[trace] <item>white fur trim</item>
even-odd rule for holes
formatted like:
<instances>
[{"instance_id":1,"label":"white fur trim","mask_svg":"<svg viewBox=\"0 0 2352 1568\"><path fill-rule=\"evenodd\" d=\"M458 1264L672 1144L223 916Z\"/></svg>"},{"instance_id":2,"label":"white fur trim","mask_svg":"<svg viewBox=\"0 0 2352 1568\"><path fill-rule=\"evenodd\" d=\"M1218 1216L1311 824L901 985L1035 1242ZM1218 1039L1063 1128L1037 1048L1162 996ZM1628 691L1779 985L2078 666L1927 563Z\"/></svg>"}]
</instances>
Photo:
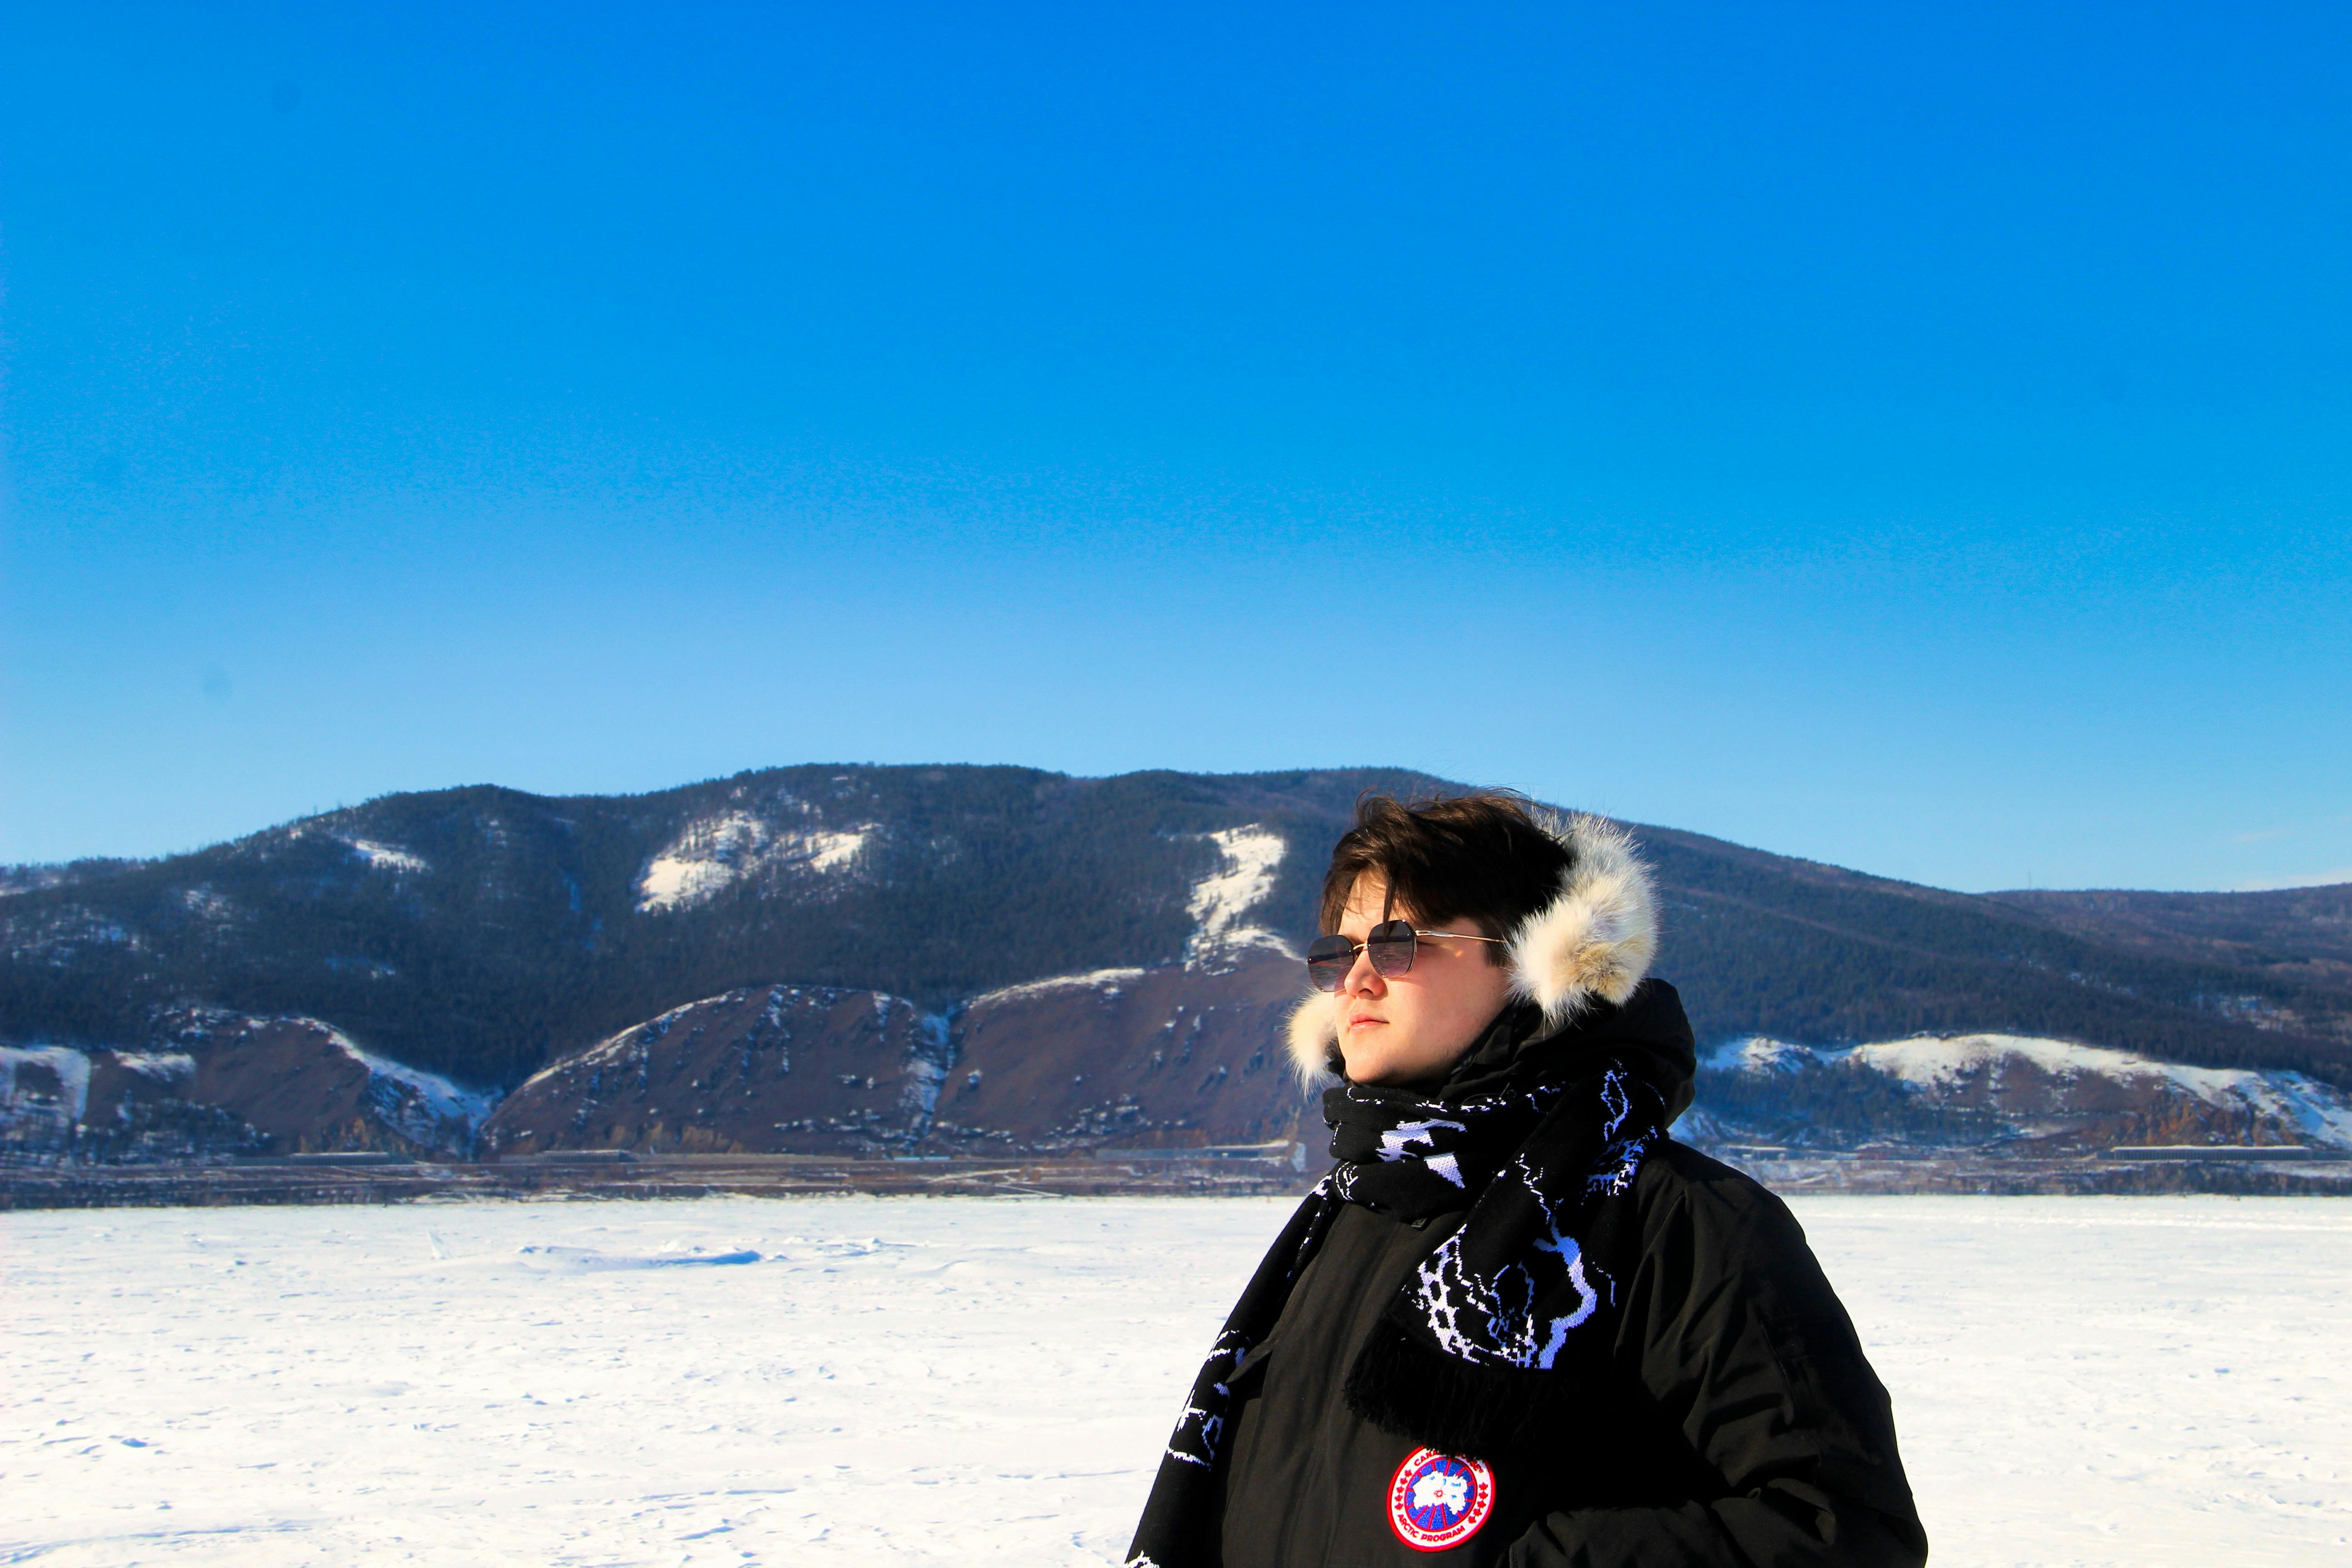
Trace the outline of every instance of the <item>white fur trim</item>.
<instances>
[{"instance_id":1,"label":"white fur trim","mask_svg":"<svg viewBox=\"0 0 2352 1568\"><path fill-rule=\"evenodd\" d=\"M1309 1088L1330 1076L1328 1062L1330 1051L1337 1042L1338 995L1311 991L1294 1007L1287 1024L1287 1047L1293 1068L1302 1084Z\"/></svg>"},{"instance_id":2,"label":"white fur trim","mask_svg":"<svg viewBox=\"0 0 2352 1568\"><path fill-rule=\"evenodd\" d=\"M1640 858L1629 832L1600 816L1581 814L1544 823L1574 858L1553 902L1527 920L1511 937L1508 952L1513 994L1537 1003L1553 1026L1573 1018L1595 1000L1622 1005L1645 976L1655 956L1658 936L1654 888L1648 867Z\"/></svg>"}]
</instances>

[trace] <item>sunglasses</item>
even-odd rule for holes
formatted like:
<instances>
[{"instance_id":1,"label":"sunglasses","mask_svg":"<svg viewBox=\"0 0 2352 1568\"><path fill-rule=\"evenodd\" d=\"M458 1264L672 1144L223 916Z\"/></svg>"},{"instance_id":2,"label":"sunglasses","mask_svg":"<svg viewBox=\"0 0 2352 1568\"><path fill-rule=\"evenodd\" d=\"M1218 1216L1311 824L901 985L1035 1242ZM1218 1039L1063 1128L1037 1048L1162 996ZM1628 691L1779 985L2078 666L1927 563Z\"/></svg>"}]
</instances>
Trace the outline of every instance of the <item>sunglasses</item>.
<instances>
[{"instance_id":1,"label":"sunglasses","mask_svg":"<svg viewBox=\"0 0 2352 1568\"><path fill-rule=\"evenodd\" d=\"M1433 938L1507 944L1503 939L1464 933L1417 930L1406 920L1391 920L1373 926L1360 944L1343 935L1320 936L1307 947L1306 962L1310 980L1318 992L1336 993L1352 968L1357 952L1368 953L1375 972L1386 979L1408 973L1412 965L1418 939Z\"/></svg>"}]
</instances>

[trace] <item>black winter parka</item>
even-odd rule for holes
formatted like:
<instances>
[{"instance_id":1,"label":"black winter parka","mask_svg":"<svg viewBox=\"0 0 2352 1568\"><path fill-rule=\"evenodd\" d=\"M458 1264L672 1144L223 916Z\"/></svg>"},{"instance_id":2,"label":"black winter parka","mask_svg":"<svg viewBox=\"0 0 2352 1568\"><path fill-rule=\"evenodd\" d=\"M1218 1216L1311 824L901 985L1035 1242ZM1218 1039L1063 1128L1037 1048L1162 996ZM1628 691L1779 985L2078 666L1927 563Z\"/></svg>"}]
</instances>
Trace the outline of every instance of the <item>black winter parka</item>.
<instances>
[{"instance_id":1,"label":"black winter parka","mask_svg":"<svg viewBox=\"0 0 2352 1568\"><path fill-rule=\"evenodd\" d=\"M1404 1544L1389 1524L1387 1489L1416 1444L1358 1417L1342 1396L1343 1381L1375 1320L1416 1265L1462 1222L1459 1212L1409 1224L1348 1204L1295 1288L1273 1332L1235 1368L1232 1425L1219 1463L1223 1568L1383 1568L1394 1564L1510 1564L1517 1568L1916 1568L1927 1548L1898 1457L1889 1398L1868 1364L1852 1325L1786 1206L1750 1178L1670 1140L1643 1163L1634 1187L1643 1239L1613 1352L1615 1396L1583 1417L1575 1445L1495 1464L1495 1511L1475 1535L1454 1549L1429 1553ZM1669 1100L1687 1104L1687 1077Z\"/></svg>"}]
</instances>

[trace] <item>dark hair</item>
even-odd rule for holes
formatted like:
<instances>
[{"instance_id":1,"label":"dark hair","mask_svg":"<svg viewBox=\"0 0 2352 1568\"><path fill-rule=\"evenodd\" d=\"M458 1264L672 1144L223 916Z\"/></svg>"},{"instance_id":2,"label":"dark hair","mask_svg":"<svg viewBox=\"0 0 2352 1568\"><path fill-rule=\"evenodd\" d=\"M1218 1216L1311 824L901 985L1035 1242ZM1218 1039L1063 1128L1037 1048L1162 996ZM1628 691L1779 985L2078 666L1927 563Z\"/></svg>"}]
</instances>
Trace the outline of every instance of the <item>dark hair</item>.
<instances>
[{"instance_id":1,"label":"dark hair","mask_svg":"<svg viewBox=\"0 0 2352 1568\"><path fill-rule=\"evenodd\" d=\"M1368 872L1379 873L1393 897L1416 921L1432 926L1467 917L1489 937L1507 938L1520 923L1552 901L1574 858L1531 816L1526 797L1508 789L1483 791L1405 804L1389 796L1368 793L1358 800L1354 826L1338 840L1323 885L1319 918L1322 931L1335 932L1357 882ZM1492 963L1506 963L1505 948L1486 949Z\"/></svg>"}]
</instances>

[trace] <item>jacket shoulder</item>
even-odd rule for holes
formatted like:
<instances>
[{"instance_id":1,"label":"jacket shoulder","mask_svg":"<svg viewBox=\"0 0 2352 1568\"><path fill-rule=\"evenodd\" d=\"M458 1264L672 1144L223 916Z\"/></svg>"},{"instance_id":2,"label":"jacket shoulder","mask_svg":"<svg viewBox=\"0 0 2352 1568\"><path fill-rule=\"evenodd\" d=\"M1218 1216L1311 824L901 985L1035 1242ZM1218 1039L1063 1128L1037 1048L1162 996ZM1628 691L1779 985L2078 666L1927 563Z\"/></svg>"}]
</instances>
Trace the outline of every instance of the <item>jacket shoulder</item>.
<instances>
[{"instance_id":1,"label":"jacket shoulder","mask_svg":"<svg viewBox=\"0 0 2352 1568\"><path fill-rule=\"evenodd\" d=\"M1636 1201L1644 1215L1644 1229L1654 1234L1657 1223L1669 1217L1688 1227L1701 1239L1724 1246L1746 1242L1803 1246L1803 1231L1785 1204L1754 1178L1668 1135L1644 1162L1635 1185Z\"/></svg>"},{"instance_id":2,"label":"jacket shoulder","mask_svg":"<svg viewBox=\"0 0 2352 1568\"><path fill-rule=\"evenodd\" d=\"M1685 1185L1715 1189L1732 1201L1756 1202L1779 1206L1779 1201L1760 1184L1732 1166L1710 1157L1691 1145L1675 1139L1669 1132L1651 1156L1652 1162L1660 1165L1672 1180Z\"/></svg>"},{"instance_id":3,"label":"jacket shoulder","mask_svg":"<svg viewBox=\"0 0 2352 1568\"><path fill-rule=\"evenodd\" d=\"M1692 1344L1722 1343L1753 1324L1789 1349L1798 1344L1858 1357L1861 1350L1852 1325L1796 1217L1783 1202L1752 1177L1670 1138L1645 1161L1635 1185L1643 1254L1637 1274L1645 1289L1648 1334Z\"/></svg>"},{"instance_id":4,"label":"jacket shoulder","mask_svg":"<svg viewBox=\"0 0 2352 1568\"><path fill-rule=\"evenodd\" d=\"M1733 1492L1743 1492L1765 1476L1803 1477L1807 1484L1858 1500L1895 1534L1925 1548L1896 1449L1891 1405L1842 1303L1786 1204L1752 1178L1670 1138L1645 1162L1635 1189L1641 1205L1644 1254L1635 1274L1622 1351Z\"/></svg>"}]
</instances>

